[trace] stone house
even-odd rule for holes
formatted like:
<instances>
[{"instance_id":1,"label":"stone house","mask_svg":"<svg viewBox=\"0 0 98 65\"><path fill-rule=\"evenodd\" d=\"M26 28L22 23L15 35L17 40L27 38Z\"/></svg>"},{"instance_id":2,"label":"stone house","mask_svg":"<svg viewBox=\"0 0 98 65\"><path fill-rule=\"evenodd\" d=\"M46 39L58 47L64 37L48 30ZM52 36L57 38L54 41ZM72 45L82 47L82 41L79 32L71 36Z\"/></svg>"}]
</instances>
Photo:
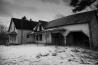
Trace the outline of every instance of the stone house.
<instances>
[{"instance_id":1,"label":"stone house","mask_svg":"<svg viewBox=\"0 0 98 65\"><path fill-rule=\"evenodd\" d=\"M46 29L44 32L46 33L46 42L44 42L48 44L59 45L70 45L70 46L72 45L77 46L81 46L85 47L94 48L98 47L98 20L97 11L95 10L93 11L91 11L79 13L72 15L71 15L64 17L51 21L47 24Z\"/></svg>"},{"instance_id":2,"label":"stone house","mask_svg":"<svg viewBox=\"0 0 98 65\"><path fill-rule=\"evenodd\" d=\"M9 42L11 43L15 42L16 43L24 43L31 42L42 43L52 45L61 45L65 46L63 45L75 46L79 46L91 48L95 48L98 47L98 20L97 11L95 10L92 11L84 12L71 15L64 17L54 20L53 20L48 23L44 21L35 22L33 21L23 20L25 19L24 17L21 21L21 19L17 19L13 18L12 17L9 29ZM19 21L18 23L15 21ZM31 36L28 38L26 37ZM15 39L15 41L12 40ZM24 21L26 22L23 22ZM13 38L14 37L16 38Z\"/></svg>"}]
</instances>

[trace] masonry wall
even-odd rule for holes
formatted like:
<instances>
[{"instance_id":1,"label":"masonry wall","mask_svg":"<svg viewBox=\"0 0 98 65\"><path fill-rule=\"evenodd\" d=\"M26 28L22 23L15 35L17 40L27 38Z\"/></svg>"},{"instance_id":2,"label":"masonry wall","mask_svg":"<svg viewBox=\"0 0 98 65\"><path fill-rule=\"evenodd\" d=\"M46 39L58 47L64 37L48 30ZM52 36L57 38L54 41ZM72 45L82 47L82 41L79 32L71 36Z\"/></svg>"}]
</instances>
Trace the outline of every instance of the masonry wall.
<instances>
[{"instance_id":1,"label":"masonry wall","mask_svg":"<svg viewBox=\"0 0 98 65\"><path fill-rule=\"evenodd\" d=\"M84 32L89 37L89 26L88 26L88 23L85 23L85 24L74 24L74 25L68 25L68 26L65 26L63 28L67 30L65 33L65 35L68 34L68 32L70 32L70 31L81 31ZM66 33L67 32L67 33Z\"/></svg>"},{"instance_id":2,"label":"masonry wall","mask_svg":"<svg viewBox=\"0 0 98 65\"><path fill-rule=\"evenodd\" d=\"M84 23L86 24L76 24L72 25L62 26L56 28L46 29L48 30L61 29L65 29L66 31L61 33L63 34L65 41L65 45L66 43L66 36L72 31L81 31L85 33L89 38L90 36L89 31L89 27L88 23ZM48 38L46 39L50 40L46 42L48 43L52 43L52 39L51 41L52 37L51 39L51 33L50 33Z\"/></svg>"},{"instance_id":3,"label":"masonry wall","mask_svg":"<svg viewBox=\"0 0 98 65\"><path fill-rule=\"evenodd\" d=\"M52 41L51 32L47 32L46 39L47 37L46 42L46 44L50 44Z\"/></svg>"},{"instance_id":4,"label":"masonry wall","mask_svg":"<svg viewBox=\"0 0 98 65\"><path fill-rule=\"evenodd\" d=\"M96 18L96 16L94 17L93 18L90 25L91 31L91 35L92 39L91 40L94 48L98 47L98 22ZM98 18L98 17L97 16L97 18Z\"/></svg>"},{"instance_id":5,"label":"masonry wall","mask_svg":"<svg viewBox=\"0 0 98 65\"><path fill-rule=\"evenodd\" d=\"M90 40L89 27L88 23L83 23L85 24L78 24L66 26L65 25L64 29L68 30L64 33L63 34L65 38L65 45L66 43L66 37L69 33L73 31L73 32L76 31L81 31L86 35L89 37ZM72 41L71 39L70 41ZM72 44L73 44L73 43L72 42Z\"/></svg>"}]
</instances>

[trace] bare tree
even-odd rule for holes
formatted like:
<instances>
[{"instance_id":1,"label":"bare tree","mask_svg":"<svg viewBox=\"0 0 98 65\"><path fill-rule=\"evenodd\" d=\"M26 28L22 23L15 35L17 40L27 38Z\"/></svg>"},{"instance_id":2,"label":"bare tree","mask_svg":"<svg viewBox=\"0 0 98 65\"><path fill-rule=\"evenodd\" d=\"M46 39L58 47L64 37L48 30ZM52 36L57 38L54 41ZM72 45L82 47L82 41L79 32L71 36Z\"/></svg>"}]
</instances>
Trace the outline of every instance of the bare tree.
<instances>
[{"instance_id":1,"label":"bare tree","mask_svg":"<svg viewBox=\"0 0 98 65\"><path fill-rule=\"evenodd\" d=\"M7 40L8 40L8 36L6 32L7 32L6 27L2 24L0 24L0 46L2 44L6 44Z\"/></svg>"},{"instance_id":2,"label":"bare tree","mask_svg":"<svg viewBox=\"0 0 98 65\"><path fill-rule=\"evenodd\" d=\"M6 32L6 26L5 26L2 24L0 24L0 32Z\"/></svg>"},{"instance_id":3,"label":"bare tree","mask_svg":"<svg viewBox=\"0 0 98 65\"><path fill-rule=\"evenodd\" d=\"M73 12L78 12L83 10L87 8L88 7L89 7L94 3L98 1L96 0L71 0L70 4L73 8L74 6ZM98 9L98 3L95 5L93 5L97 8L95 9Z\"/></svg>"}]
</instances>

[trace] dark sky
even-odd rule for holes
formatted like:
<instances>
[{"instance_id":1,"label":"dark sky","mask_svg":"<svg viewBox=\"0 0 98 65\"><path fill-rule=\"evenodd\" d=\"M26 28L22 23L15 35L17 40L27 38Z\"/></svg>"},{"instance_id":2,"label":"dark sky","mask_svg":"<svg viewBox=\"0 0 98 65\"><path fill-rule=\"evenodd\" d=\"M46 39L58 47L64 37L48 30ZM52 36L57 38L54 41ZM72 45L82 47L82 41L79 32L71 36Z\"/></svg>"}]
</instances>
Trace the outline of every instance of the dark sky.
<instances>
[{"instance_id":1,"label":"dark sky","mask_svg":"<svg viewBox=\"0 0 98 65\"><path fill-rule=\"evenodd\" d=\"M48 21L53 20L60 17L66 16L72 14L72 12L71 7L67 4L69 4L70 0L0 0L0 23L2 23L8 26L11 18L13 17L16 18L22 18L23 16L27 16L27 19L33 18L31 19L35 21L42 20Z\"/></svg>"}]
</instances>

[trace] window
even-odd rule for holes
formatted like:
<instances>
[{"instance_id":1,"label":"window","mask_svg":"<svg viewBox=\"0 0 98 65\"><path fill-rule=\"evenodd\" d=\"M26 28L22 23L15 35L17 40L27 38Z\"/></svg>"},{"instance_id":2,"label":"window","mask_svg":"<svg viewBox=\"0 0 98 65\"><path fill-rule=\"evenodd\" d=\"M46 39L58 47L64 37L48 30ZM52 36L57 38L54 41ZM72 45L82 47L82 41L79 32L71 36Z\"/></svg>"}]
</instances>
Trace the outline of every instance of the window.
<instances>
[{"instance_id":1,"label":"window","mask_svg":"<svg viewBox=\"0 0 98 65\"><path fill-rule=\"evenodd\" d=\"M12 39L13 42L17 41L16 40L16 36L13 36Z\"/></svg>"},{"instance_id":2,"label":"window","mask_svg":"<svg viewBox=\"0 0 98 65\"><path fill-rule=\"evenodd\" d=\"M41 41L42 39L42 34L37 34L39 35L35 35L35 39L38 41Z\"/></svg>"},{"instance_id":3,"label":"window","mask_svg":"<svg viewBox=\"0 0 98 65\"><path fill-rule=\"evenodd\" d=\"M41 42L42 38L42 34L39 34L39 39Z\"/></svg>"},{"instance_id":4,"label":"window","mask_svg":"<svg viewBox=\"0 0 98 65\"><path fill-rule=\"evenodd\" d=\"M40 40L38 38L38 35L36 35L36 40Z\"/></svg>"},{"instance_id":5,"label":"window","mask_svg":"<svg viewBox=\"0 0 98 65\"><path fill-rule=\"evenodd\" d=\"M13 44L16 40L16 36L10 36L10 40Z\"/></svg>"},{"instance_id":6,"label":"window","mask_svg":"<svg viewBox=\"0 0 98 65\"><path fill-rule=\"evenodd\" d=\"M29 38L29 35L27 33L27 38Z\"/></svg>"}]
</instances>

